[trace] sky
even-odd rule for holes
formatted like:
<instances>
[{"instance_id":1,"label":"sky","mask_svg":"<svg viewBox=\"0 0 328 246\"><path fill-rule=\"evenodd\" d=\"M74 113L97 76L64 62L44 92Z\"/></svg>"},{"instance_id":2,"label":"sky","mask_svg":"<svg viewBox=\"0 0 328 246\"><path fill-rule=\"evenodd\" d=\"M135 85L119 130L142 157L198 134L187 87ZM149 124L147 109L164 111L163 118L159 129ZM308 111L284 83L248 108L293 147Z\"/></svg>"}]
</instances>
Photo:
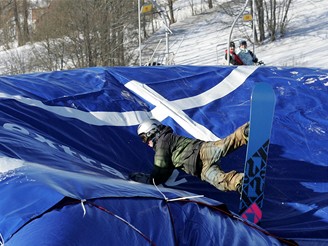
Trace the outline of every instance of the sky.
<instances>
[{"instance_id":1,"label":"sky","mask_svg":"<svg viewBox=\"0 0 328 246\"><path fill-rule=\"evenodd\" d=\"M268 66L310 67L328 68L327 62L328 50L328 0L293 0L289 15L289 23L285 37L279 38L274 42L265 41L264 44L255 46L255 55ZM226 1L220 0L212 10L207 10L204 4L201 10L209 12L199 15L191 16L191 8L188 2L177 1L175 7L177 10L177 23L170 26L173 34L169 36L169 50L174 56L174 64L179 65L226 65L224 58L224 51L227 46L230 29L233 19L224 13L222 9L218 5ZM160 50L165 51L166 42L161 29L158 35L153 36L143 44L144 49L150 49L149 43L153 42L152 49L154 49L154 44L158 44L160 38L163 38L162 42L163 46ZM234 27L231 38L238 43L239 40L244 38L237 27ZM238 26L244 26L250 35L252 33L250 28L246 28L244 23L238 22ZM145 64L149 56L144 55L142 63ZM248 42L249 49L252 49L252 44ZM197 10L201 11L199 5Z\"/></svg>"}]
</instances>

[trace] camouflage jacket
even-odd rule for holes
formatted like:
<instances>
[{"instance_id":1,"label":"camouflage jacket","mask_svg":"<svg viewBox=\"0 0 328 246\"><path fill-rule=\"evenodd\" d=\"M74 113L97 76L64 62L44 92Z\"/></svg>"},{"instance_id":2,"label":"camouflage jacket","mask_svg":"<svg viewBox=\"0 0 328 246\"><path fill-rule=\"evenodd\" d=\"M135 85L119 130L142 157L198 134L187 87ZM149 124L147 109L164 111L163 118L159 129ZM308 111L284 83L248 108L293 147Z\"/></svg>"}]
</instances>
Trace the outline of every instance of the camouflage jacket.
<instances>
[{"instance_id":1,"label":"camouflage jacket","mask_svg":"<svg viewBox=\"0 0 328 246\"><path fill-rule=\"evenodd\" d=\"M159 135L154 139L155 143L154 148L155 152L154 163L154 169L151 175L151 178L154 178L156 183L161 183L166 181L166 180L171 174L174 168L183 169L186 173L194 175L199 175L200 170L199 169L197 161L199 157L199 152L203 141L196 139L191 139L186 137L180 136L174 133L171 127L167 126L159 133Z\"/></svg>"}]
</instances>

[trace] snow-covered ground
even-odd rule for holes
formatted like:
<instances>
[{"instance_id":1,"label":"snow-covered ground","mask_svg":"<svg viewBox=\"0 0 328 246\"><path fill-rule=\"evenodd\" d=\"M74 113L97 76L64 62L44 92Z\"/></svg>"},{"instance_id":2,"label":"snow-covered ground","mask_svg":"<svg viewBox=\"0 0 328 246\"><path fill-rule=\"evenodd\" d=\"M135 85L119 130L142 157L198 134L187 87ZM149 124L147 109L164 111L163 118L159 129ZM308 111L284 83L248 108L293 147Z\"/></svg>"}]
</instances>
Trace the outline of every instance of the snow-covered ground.
<instances>
[{"instance_id":1,"label":"snow-covered ground","mask_svg":"<svg viewBox=\"0 0 328 246\"><path fill-rule=\"evenodd\" d=\"M259 60L264 61L266 65L275 66L319 67L324 68L328 67L326 60L328 53L328 0L293 0L289 15L290 19L285 37L279 38L274 42L265 42L260 46L255 46L255 52ZM184 6L175 7L180 9L177 15L177 22L170 27L174 34L169 36L169 51L174 54L174 64L193 65L224 65L226 62L223 55L226 48L230 31L230 27L233 21L218 5L213 9L200 15L191 16L190 6ZM147 49L147 43L157 44L160 39L163 38L161 51L165 51L165 38L162 29L158 35L152 36L146 43L144 48ZM231 37L235 41L239 41L242 36L237 27L235 27ZM143 63L146 63L149 56L143 57ZM219 4L227 1L221 0ZM249 48L253 47L249 42ZM239 27L242 22L238 22ZM178 5L179 1L174 4ZM204 9L205 5L203 5L203 13Z\"/></svg>"},{"instance_id":2,"label":"snow-covered ground","mask_svg":"<svg viewBox=\"0 0 328 246\"><path fill-rule=\"evenodd\" d=\"M171 64L180 65L226 65L224 58L224 51L227 46L230 29L233 19L223 11L222 4L227 4L228 0L217 0L213 9L209 10L203 0L195 0L191 1L181 0L177 0L174 5L177 22L169 27L174 32L169 37L168 45L170 54ZM289 15L289 22L286 35L282 38L278 38L275 42L269 42L265 41L264 44L255 46L255 53L259 59L269 66L282 66L313 67L328 68L327 60L328 54L328 0L293 0ZM164 28L162 28L142 44L143 51L142 56L142 64L147 64L153 52L161 39L162 41L157 53L165 53L166 49L166 42ZM27 46L5 51L0 51L0 74L4 74L5 69L15 57L23 57L29 54L28 50L31 49L31 44ZM233 32L231 38L238 43L239 39L243 38L243 35L236 26ZM195 11L202 14L192 15L190 4L192 1L195 5ZM155 55L153 60L163 63L163 59ZM251 32L250 28L243 28L251 36ZM239 27L245 24L238 22ZM252 49L252 45L249 42L249 48ZM237 13L240 9L234 8Z\"/></svg>"}]
</instances>

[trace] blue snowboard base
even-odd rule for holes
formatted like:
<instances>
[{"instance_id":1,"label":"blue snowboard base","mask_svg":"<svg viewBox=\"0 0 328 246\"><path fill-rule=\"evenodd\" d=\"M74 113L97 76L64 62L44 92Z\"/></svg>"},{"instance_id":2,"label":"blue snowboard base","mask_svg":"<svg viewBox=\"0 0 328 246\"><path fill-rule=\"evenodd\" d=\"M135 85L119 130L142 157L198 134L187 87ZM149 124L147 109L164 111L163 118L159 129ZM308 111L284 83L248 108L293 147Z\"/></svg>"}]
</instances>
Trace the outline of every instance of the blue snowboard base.
<instances>
[{"instance_id":1,"label":"blue snowboard base","mask_svg":"<svg viewBox=\"0 0 328 246\"><path fill-rule=\"evenodd\" d=\"M254 223L258 223L262 217L262 209L264 197L264 186L268 155L273 118L275 103L275 96L272 86L266 83L256 83L252 93L250 115L250 124L249 139L247 149L242 190L239 209L239 214L245 219Z\"/></svg>"}]
</instances>

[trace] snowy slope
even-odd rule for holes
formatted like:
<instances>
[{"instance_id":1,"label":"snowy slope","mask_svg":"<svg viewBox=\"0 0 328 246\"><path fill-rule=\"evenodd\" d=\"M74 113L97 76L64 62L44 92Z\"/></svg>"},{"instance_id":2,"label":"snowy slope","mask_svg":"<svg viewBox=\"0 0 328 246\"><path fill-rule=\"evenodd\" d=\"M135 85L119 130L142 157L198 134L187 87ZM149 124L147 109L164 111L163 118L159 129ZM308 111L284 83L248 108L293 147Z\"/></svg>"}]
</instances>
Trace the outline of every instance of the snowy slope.
<instances>
[{"instance_id":1,"label":"snowy slope","mask_svg":"<svg viewBox=\"0 0 328 246\"><path fill-rule=\"evenodd\" d=\"M173 32L169 37L170 64L183 65L225 65L226 63L223 56L227 43L231 25L233 20L230 16L226 14L223 8L230 2L226 0L218 0L214 2L214 8L209 11L206 3L201 0L194 0L196 15L191 15L190 1L178 0L174 3L175 15L177 22L170 27ZM258 58L264 61L267 66L282 66L315 67L327 68L328 66L325 59L328 55L328 42L326 41L328 37L328 11L326 11L328 4L328 0L294 0L289 15L290 22L286 36L271 43L266 41L261 46L257 45L255 48L255 52ZM160 30L142 44L142 64L146 64L149 60L161 39L162 41L158 48L153 60L163 63L163 57L159 55L165 53L166 47L164 27ZM29 52L31 45L25 46L6 51L0 51L0 74L3 74L10 61L16 56L23 58L29 56ZM232 35L233 40L237 41L243 37L236 26ZM241 10L235 6L235 13ZM236 23L240 26L242 22Z\"/></svg>"},{"instance_id":2,"label":"snowy slope","mask_svg":"<svg viewBox=\"0 0 328 246\"><path fill-rule=\"evenodd\" d=\"M324 68L328 67L324 57L328 56L328 12L325 10L328 5L328 0L295 0L292 5L289 15L290 20L286 36L271 43L266 42L260 46L255 46L255 52L258 58L264 61L266 65L273 66L319 67ZM170 26L173 33L169 39L170 52L174 54L174 64L193 65L221 65L226 64L223 55L225 50L233 19L224 12L221 5L227 1L220 1L214 8L206 13L195 16L190 16L190 6L176 6L180 9L177 15L177 23ZM158 51L165 52L165 35L162 29L158 33L145 42L144 47L145 52L152 45L157 44L162 37L162 48ZM232 34L232 40L238 41L242 36L236 27ZM145 55L144 59L145 63L149 57ZM249 48L253 47L249 44Z\"/></svg>"}]
</instances>

